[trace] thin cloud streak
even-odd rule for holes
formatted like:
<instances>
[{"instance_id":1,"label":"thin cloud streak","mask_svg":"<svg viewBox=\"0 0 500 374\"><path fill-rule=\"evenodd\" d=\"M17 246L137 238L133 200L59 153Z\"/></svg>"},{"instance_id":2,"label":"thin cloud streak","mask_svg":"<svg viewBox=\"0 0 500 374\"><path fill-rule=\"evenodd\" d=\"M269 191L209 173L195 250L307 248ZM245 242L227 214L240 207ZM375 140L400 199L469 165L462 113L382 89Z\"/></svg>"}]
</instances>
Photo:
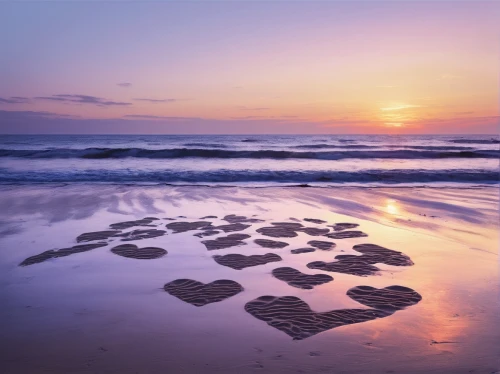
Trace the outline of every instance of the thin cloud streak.
<instances>
[{"instance_id":1,"label":"thin cloud streak","mask_svg":"<svg viewBox=\"0 0 500 374\"><path fill-rule=\"evenodd\" d=\"M132 119L153 120L202 120L202 118L194 117L186 117L166 116L147 115L143 115L140 114L136 115L126 115L121 118L126 119Z\"/></svg>"},{"instance_id":2,"label":"thin cloud streak","mask_svg":"<svg viewBox=\"0 0 500 374\"><path fill-rule=\"evenodd\" d=\"M29 103L32 101L28 98L24 97L16 97L4 98L0 97L0 104L22 104Z\"/></svg>"},{"instance_id":3,"label":"thin cloud streak","mask_svg":"<svg viewBox=\"0 0 500 374\"><path fill-rule=\"evenodd\" d=\"M141 101L153 103L170 103L180 101L180 99L159 99L141 98L135 98L132 100L137 101Z\"/></svg>"},{"instance_id":4,"label":"thin cloud streak","mask_svg":"<svg viewBox=\"0 0 500 374\"><path fill-rule=\"evenodd\" d=\"M56 95L39 97L35 97L34 99L41 100L47 100L59 102L81 104L90 104L100 106L129 106L133 103L125 102L118 102L94 96L87 95L73 94L58 94Z\"/></svg>"}]
</instances>

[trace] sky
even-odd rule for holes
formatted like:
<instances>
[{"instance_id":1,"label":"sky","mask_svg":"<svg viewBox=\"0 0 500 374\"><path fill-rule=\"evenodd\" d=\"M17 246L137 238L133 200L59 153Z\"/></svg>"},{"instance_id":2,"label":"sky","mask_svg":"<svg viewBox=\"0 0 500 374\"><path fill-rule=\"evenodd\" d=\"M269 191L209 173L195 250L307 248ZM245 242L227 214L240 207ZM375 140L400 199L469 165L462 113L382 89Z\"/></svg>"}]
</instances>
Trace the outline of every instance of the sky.
<instances>
[{"instance_id":1,"label":"sky","mask_svg":"<svg viewBox=\"0 0 500 374\"><path fill-rule=\"evenodd\" d=\"M133 133L302 134L464 134L499 133L500 36L500 2L462 1L371 1L365 2L349 1L288 1L82 2L0 2L0 133Z\"/></svg>"}]
</instances>

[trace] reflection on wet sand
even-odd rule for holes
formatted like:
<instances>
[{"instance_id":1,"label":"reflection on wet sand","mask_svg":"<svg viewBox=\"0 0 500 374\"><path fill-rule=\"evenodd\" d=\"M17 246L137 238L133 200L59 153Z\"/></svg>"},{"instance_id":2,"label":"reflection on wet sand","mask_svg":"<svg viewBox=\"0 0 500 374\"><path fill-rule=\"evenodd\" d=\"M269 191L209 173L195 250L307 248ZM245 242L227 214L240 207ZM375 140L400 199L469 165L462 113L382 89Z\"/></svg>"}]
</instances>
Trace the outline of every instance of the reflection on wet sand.
<instances>
[{"instance_id":1,"label":"reflection on wet sand","mask_svg":"<svg viewBox=\"0 0 500 374\"><path fill-rule=\"evenodd\" d=\"M93 368L104 373L120 356L123 374L149 365L137 356L137 351L164 372L186 369L185 361L206 372L252 372L264 369L270 372L288 372L291 368L308 372L343 370L347 372L434 372L438 373L495 372L500 339L496 324L499 308L495 296L498 290L496 210L491 207L497 191L416 190L412 192L386 189L359 190L297 189L224 189L130 188L103 186L93 206L82 207L82 216L75 215L77 201L66 207L56 206L62 196L73 200L80 194L91 196L97 191L73 187L47 198L45 188L17 190L16 195L31 195L31 208L0 193L0 219L16 225L20 229L0 238L3 251L0 260L1 293L6 302L1 312L2 330L12 343L0 355L8 370L23 361L24 372L37 373L38 367L47 367L54 373L77 371L84 366L83 357L101 346L107 350ZM174 221L152 220L147 226L122 229L122 235L135 230L166 230L166 234L128 242L131 258L121 259L109 250L122 244L120 236L109 236L103 247L25 267L16 267L22 260L52 248L73 248L79 235L109 230L109 224L175 216ZM334 241L299 230L295 237L273 240L256 230L282 222L335 231L336 224L360 224L337 231L362 231L369 236L340 239L331 251L309 250L294 255L291 251L308 247L308 241ZM306 304L311 314L299 331L284 322L286 318L301 321L300 314L287 311L267 325L274 308L246 313L243 306L262 297L288 298L301 308ZM368 264L378 268L377 275L360 278L351 274L308 269L307 264L317 261L330 262L371 257ZM210 238L195 235L211 231L207 225L176 234L164 225L175 222L199 222L201 217L213 227L237 223L228 220L253 219L243 233L231 234L221 230ZM246 234L243 247L216 248L217 258L227 258L230 266L216 262L201 241ZM313 290L288 284L297 274L330 276L335 280L313 285ZM147 248L167 249L169 254L150 261L137 260L132 256ZM361 323L345 310L381 314ZM264 249L254 240L283 241L289 246ZM390 300L389 309L402 304L408 308L388 315L379 298ZM228 297L235 290L217 281L235 282L244 289ZM69 338L65 331L85 331L87 338ZM373 258L390 249L395 261ZM279 274L284 280L272 275L281 267L298 271ZM254 265L251 256L268 256L262 264ZM284 217L309 217L326 222L318 223ZM49 353L57 351L75 359L66 361ZM410 295L403 301L392 298L395 291ZM177 285L169 296L161 288L167 284ZM322 313L329 317L319 324L313 323ZM396 266L410 258L414 266ZM423 297L413 304L413 290ZM93 235L85 235L86 244L92 244ZM116 210L110 211L110 200L116 202ZM303 340L291 342L295 335ZM394 200L390 209L386 200ZM196 342L196 355L191 342Z\"/></svg>"}]
</instances>

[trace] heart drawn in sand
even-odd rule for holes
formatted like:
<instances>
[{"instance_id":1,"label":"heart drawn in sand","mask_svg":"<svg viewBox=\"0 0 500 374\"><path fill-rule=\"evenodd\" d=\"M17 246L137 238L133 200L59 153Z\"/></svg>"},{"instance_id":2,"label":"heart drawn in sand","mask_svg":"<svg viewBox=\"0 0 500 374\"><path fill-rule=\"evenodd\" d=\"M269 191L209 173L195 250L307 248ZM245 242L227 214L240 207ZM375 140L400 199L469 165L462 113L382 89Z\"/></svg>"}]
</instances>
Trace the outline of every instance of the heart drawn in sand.
<instances>
[{"instance_id":1,"label":"heart drawn in sand","mask_svg":"<svg viewBox=\"0 0 500 374\"><path fill-rule=\"evenodd\" d=\"M281 267L273 270L272 275L276 278L287 283L293 287L305 289L313 289L315 285L319 285L333 281L333 277L325 274L305 274L293 268L289 267Z\"/></svg>"},{"instance_id":2,"label":"heart drawn in sand","mask_svg":"<svg viewBox=\"0 0 500 374\"><path fill-rule=\"evenodd\" d=\"M171 295L176 297L183 301L191 304L195 306L203 306L210 303L219 302L235 295L243 291L243 287L237 282L230 280L217 280L210 283L206 284L190 279L178 279L164 285L164 290Z\"/></svg>"},{"instance_id":3,"label":"heart drawn in sand","mask_svg":"<svg viewBox=\"0 0 500 374\"><path fill-rule=\"evenodd\" d=\"M124 244L115 247L111 249L111 252L120 256L129 258L138 259L156 259L161 257L167 254L167 251L161 248L155 247L146 247L140 248L133 244Z\"/></svg>"},{"instance_id":4,"label":"heart drawn in sand","mask_svg":"<svg viewBox=\"0 0 500 374\"><path fill-rule=\"evenodd\" d=\"M368 286L359 286L351 288L347 291L347 295L356 301L367 306L381 310L392 311L397 311L416 304L422 300L422 296L412 289L405 287L395 285L379 289Z\"/></svg>"},{"instance_id":5,"label":"heart drawn in sand","mask_svg":"<svg viewBox=\"0 0 500 374\"><path fill-rule=\"evenodd\" d=\"M277 297L273 296L262 296L249 302L245 306L245 310L256 318L266 322L269 325L289 335L295 340L301 340L330 329L346 325L368 321L388 316L390 312L373 309L348 309L336 310L325 312L314 312L307 303L296 297L292 296Z\"/></svg>"},{"instance_id":6,"label":"heart drawn in sand","mask_svg":"<svg viewBox=\"0 0 500 374\"><path fill-rule=\"evenodd\" d=\"M409 288L400 286L391 286L380 289L367 286L359 286L350 289L346 295L357 301L374 309L344 309L325 312L313 312L308 304L296 297L292 296L279 297L271 296L263 296L249 302L245 305L245 309L248 313L287 334L295 340L301 340L327 330L341 326L368 321L389 316L397 311L418 303L422 298L417 292Z\"/></svg>"}]
</instances>

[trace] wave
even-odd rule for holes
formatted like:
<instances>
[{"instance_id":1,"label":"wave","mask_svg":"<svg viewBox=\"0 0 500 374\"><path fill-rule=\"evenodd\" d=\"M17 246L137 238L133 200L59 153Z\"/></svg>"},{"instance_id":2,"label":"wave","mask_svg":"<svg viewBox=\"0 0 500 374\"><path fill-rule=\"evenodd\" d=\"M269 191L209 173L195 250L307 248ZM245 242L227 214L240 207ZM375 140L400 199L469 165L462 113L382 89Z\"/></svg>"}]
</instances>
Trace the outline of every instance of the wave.
<instances>
[{"instance_id":1,"label":"wave","mask_svg":"<svg viewBox=\"0 0 500 374\"><path fill-rule=\"evenodd\" d=\"M222 144L208 143L187 143L183 145L189 147L198 147L215 148L227 148L227 146Z\"/></svg>"},{"instance_id":2,"label":"wave","mask_svg":"<svg viewBox=\"0 0 500 374\"><path fill-rule=\"evenodd\" d=\"M449 141L453 143L464 144L500 144L500 140L498 139L490 138L492 139L454 139Z\"/></svg>"},{"instance_id":3,"label":"wave","mask_svg":"<svg viewBox=\"0 0 500 374\"><path fill-rule=\"evenodd\" d=\"M293 146L290 148L303 149L381 149L386 148L403 149L426 150L473 150L473 147L455 146L429 146L407 145L379 145L381 146L373 145L354 144L342 145L336 145L321 143L319 144L310 144Z\"/></svg>"},{"instance_id":4,"label":"wave","mask_svg":"<svg viewBox=\"0 0 500 374\"><path fill-rule=\"evenodd\" d=\"M190 171L172 170L160 171L147 171L123 169L119 170L77 170L69 172L53 172L45 171L0 173L0 183L64 183L87 182L124 183L201 183L222 184L259 182L270 183L284 183L299 184L320 182L324 184L367 183L393 184L408 183L417 183L422 184L436 182L490 184L499 183L499 173L491 170L406 170L364 170L359 172L337 171L253 170L238 170Z\"/></svg>"},{"instance_id":5,"label":"wave","mask_svg":"<svg viewBox=\"0 0 500 374\"><path fill-rule=\"evenodd\" d=\"M355 145L351 144L347 145L335 145L320 143L322 144L315 144L301 145L293 146L290 148L303 149L338 149L336 148L345 149L371 149L380 148L380 146L360 145Z\"/></svg>"},{"instance_id":6,"label":"wave","mask_svg":"<svg viewBox=\"0 0 500 374\"><path fill-rule=\"evenodd\" d=\"M134 158L167 159L190 158L214 158L229 159L233 158L262 159L309 159L326 160L355 159L428 159L451 158L499 158L500 150L485 150L446 152L407 150L356 151L295 152L291 151L267 150L227 150L186 148L164 149L122 148L97 148L75 149L54 148L43 150L24 150L0 149L0 157L10 157L32 159L78 158L85 159L109 159Z\"/></svg>"}]
</instances>

